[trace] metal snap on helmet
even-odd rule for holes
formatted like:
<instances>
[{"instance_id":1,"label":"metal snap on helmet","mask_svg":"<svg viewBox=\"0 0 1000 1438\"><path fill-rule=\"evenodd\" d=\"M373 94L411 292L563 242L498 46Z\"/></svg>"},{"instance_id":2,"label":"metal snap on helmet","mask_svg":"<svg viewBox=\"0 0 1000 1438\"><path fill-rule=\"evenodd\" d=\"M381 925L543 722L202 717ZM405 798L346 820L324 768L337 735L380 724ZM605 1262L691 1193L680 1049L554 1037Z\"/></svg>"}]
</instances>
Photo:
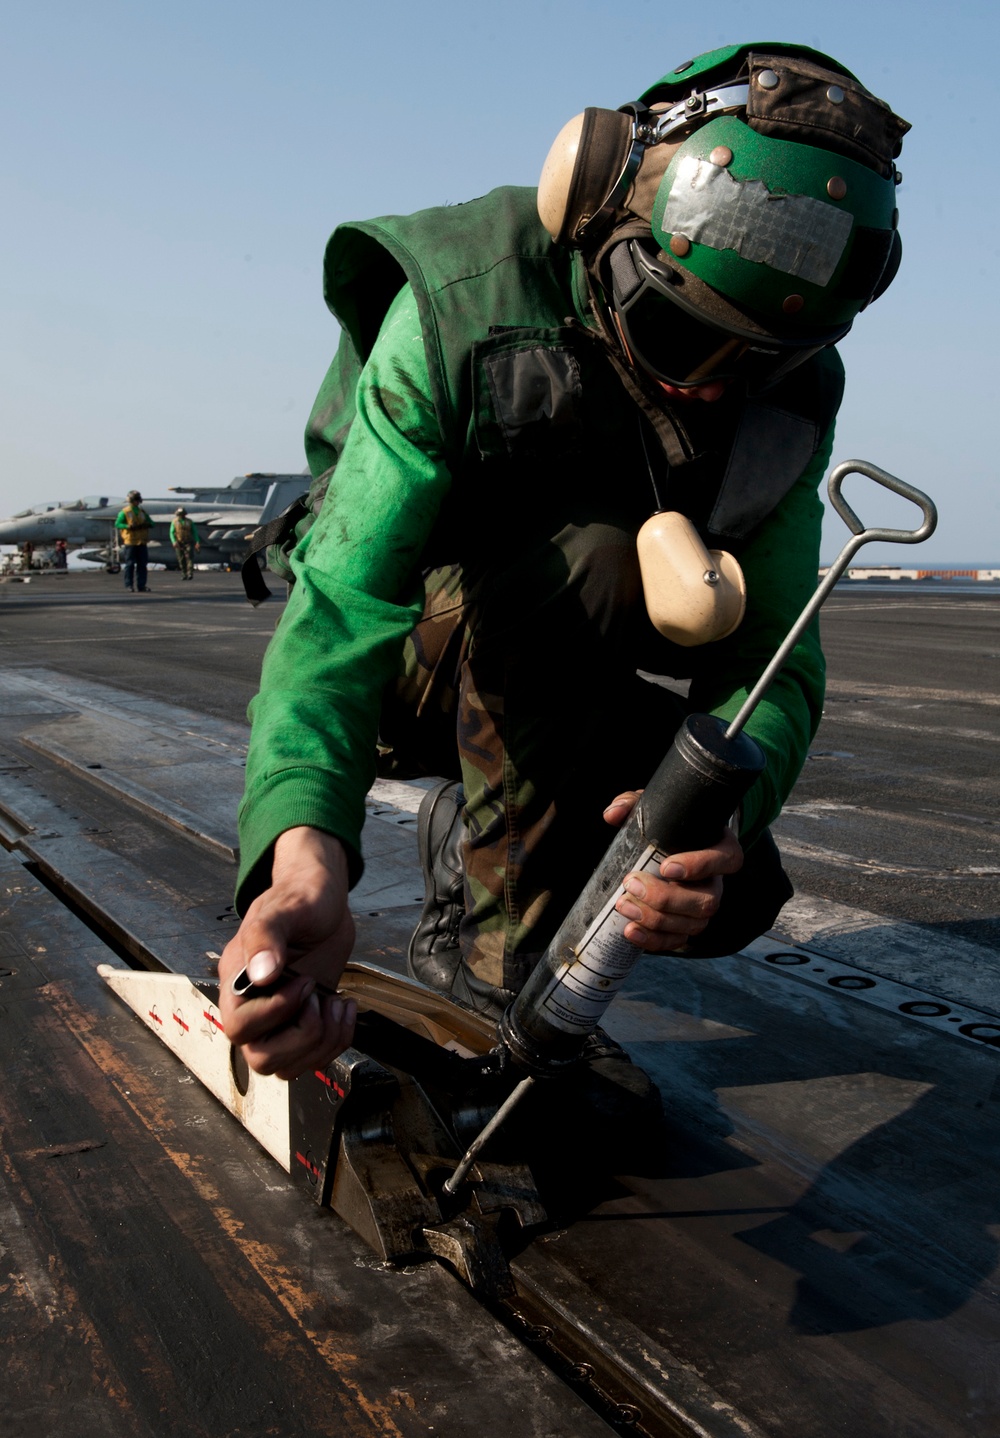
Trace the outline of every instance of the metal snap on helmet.
<instances>
[{"instance_id":1,"label":"metal snap on helmet","mask_svg":"<svg viewBox=\"0 0 1000 1438\"><path fill-rule=\"evenodd\" d=\"M908 126L837 61L805 47L764 42L718 49L676 67L618 113L616 127L607 122L602 128L619 136L612 163L617 177L602 202L577 220L571 242L582 243L588 232L603 240L625 219L645 218L649 235L637 238L634 224L610 254L609 297L634 359L665 382L692 384L731 374L748 362L776 374L847 333L858 313L889 286L901 258L896 202L897 158Z\"/></svg>"}]
</instances>

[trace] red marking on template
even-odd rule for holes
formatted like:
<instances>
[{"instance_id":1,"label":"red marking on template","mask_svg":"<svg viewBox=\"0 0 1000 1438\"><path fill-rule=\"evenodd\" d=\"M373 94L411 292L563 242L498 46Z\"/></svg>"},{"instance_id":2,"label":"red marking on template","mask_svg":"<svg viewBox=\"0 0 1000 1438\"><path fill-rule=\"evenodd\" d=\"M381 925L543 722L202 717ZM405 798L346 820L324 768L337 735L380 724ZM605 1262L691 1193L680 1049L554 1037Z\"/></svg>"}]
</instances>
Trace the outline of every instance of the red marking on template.
<instances>
[{"instance_id":1,"label":"red marking on template","mask_svg":"<svg viewBox=\"0 0 1000 1438\"><path fill-rule=\"evenodd\" d=\"M172 1016L175 1022L182 1027L185 1032L189 1032L189 1025L178 1014L174 1013Z\"/></svg>"},{"instance_id":2,"label":"red marking on template","mask_svg":"<svg viewBox=\"0 0 1000 1438\"><path fill-rule=\"evenodd\" d=\"M209 1021L213 1026L223 1033L225 1032L224 1027L220 1020L208 1010L204 1010L203 1013L203 1017Z\"/></svg>"},{"instance_id":3,"label":"red marking on template","mask_svg":"<svg viewBox=\"0 0 1000 1438\"><path fill-rule=\"evenodd\" d=\"M310 1160L300 1153L296 1152L295 1156L297 1161L305 1167L317 1178L321 1177L319 1168L310 1161Z\"/></svg>"},{"instance_id":4,"label":"red marking on template","mask_svg":"<svg viewBox=\"0 0 1000 1438\"><path fill-rule=\"evenodd\" d=\"M342 1087L331 1079L321 1071L315 1071L315 1076L328 1087L333 1089L339 1097L344 1098L345 1092Z\"/></svg>"},{"instance_id":5,"label":"red marking on template","mask_svg":"<svg viewBox=\"0 0 1000 1438\"><path fill-rule=\"evenodd\" d=\"M163 1021L155 1011L152 1008L149 1012L149 1017L161 1026L162 1026Z\"/></svg>"}]
</instances>

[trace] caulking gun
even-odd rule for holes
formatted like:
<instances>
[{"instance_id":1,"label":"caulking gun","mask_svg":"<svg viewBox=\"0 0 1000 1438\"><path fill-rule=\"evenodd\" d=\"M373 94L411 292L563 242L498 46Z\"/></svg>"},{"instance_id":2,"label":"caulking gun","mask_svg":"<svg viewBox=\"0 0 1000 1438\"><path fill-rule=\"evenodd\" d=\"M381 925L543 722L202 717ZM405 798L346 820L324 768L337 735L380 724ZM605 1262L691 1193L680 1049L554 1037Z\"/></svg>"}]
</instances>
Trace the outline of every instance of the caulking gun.
<instances>
[{"instance_id":1,"label":"caulking gun","mask_svg":"<svg viewBox=\"0 0 1000 1438\"><path fill-rule=\"evenodd\" d=\"M934 503L918 489L864 461L848 459L833 469L828 488L831 504L850 529L851 536L731 723L708 714L689 714L624 825L526 983L501 1020L500 1036L516 1067L527 1074L470 1147L444 1187L454 1194L484 1145L536 1079L564 1069L578 1059L585 1043L643 952L622 937L626 921L616 910L624 877L635 871L659 872L660 863L672 853L697 850L714 844L767 762L759 745L743 731L746 723L857 551L869 542L918 543L932 535L938 519ZM916 531L864 527L842 494L843 480L856 472L917 504L924 516Z\"/></svg>"}]
</instances>

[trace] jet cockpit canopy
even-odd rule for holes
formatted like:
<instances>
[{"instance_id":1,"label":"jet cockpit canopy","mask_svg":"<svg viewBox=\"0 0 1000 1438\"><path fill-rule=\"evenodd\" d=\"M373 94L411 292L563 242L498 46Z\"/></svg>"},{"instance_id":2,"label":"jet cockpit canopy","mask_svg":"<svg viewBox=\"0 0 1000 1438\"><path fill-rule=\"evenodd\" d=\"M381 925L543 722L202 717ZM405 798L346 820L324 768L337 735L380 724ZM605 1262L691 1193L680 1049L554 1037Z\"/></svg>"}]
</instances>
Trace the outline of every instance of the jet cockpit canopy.
<instances>
[{"instance_id":1,"label":"jet cockpit canopy","mask_svg":"<svg viewBox=\"0 0 1000 1438\"><path fill-rule=\"evenodd\" d=\"M99 510L110 510L116 515L124 504L124 499L111 496L90 495L71 501L54 501L40 504L19 512L12 516L13 519L24 519L47 514L58 510L68 512L81 512Z\"/></svg>"},{"instance_id":2,"label":"jet cockpit canopy","mask_svg":"<svg viewBox=\"0 0 1000 1438\"><path fill-rule=\"evenodd\" d=\"M121 509L125 502L123 497L89 495L66 508L90 511L95 510L112 510L116 516Z\"/></svg>"}]
</instances>

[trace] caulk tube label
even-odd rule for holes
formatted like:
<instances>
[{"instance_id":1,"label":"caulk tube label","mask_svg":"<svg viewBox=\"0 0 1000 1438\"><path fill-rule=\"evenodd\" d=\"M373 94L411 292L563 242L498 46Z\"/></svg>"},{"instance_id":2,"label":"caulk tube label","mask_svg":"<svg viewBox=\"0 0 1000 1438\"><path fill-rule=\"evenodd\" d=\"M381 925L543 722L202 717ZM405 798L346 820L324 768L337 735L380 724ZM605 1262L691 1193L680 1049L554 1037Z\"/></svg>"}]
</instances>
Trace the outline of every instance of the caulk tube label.
<instances>
[{"instance_id":1,"label":"caulk tube label","mask_svg":"<svg viewBox=\"0 0 1000 1438\"><path fill-rule=\"evenodd\" d=\"M588 1034L599 1022L609 1004L623 984L643 951L623 937L624 928L630 921L617 912L616 905L625 892L623 885L619 885L596 916L575 949L575 957L554 974L552 983L540 1006L551 1026L565 1033L579 1036ZM630 872L658 874L660 865L668 856L660 849L648 845L630 868Z\"/></svg>"}]
</instances>

